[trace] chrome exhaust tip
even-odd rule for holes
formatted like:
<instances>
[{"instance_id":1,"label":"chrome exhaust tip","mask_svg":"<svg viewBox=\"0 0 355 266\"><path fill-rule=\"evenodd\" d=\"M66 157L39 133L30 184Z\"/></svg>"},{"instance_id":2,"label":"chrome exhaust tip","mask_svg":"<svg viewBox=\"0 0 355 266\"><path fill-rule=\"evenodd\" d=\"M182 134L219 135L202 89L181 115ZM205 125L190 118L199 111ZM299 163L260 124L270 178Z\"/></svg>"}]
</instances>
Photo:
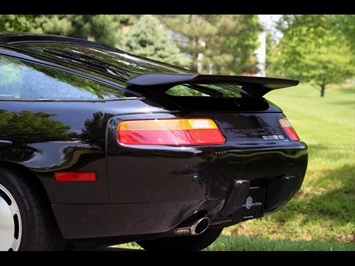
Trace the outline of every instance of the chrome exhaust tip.
<instances>
[{"instance_id":1,"label":"chrome exhaust tip","mask_svg":"<svg viewBox=\"0 0 355 266\"><path fill-rule=\"evenodd\" d=\"M210 224L210 219L206 217L203 217L195 221L190 225L185 226L183 227L179 227L174 229L175 235L180 235L178 236L187 235L199 235L206 231Z\"/></svg>"}]
</instances>

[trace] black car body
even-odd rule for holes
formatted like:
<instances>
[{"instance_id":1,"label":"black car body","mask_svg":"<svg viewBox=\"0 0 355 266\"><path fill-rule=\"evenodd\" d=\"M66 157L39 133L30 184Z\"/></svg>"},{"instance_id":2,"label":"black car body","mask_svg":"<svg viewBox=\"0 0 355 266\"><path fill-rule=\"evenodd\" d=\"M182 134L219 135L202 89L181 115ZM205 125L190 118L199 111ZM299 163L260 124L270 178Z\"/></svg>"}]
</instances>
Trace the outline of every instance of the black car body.
<instances>
[{"instance_id":1,"label":"black car body","mask_svg":"<svg viewBox=\"0 0 355 266\"><path fill-rule=\"evenodd\" d=\"M65 37L0 31L0 187L2 250L65 250L112 245L134 241L147 250L201 250L215 241L224 228L277 211L300 190L306 172L308 157L307 145L300 140L280 108L263 97L269 91L298 85L297 80L244 76L203 75L170 65L129 54L115 48L89 41Z\"/></svg>"}]
</instances>

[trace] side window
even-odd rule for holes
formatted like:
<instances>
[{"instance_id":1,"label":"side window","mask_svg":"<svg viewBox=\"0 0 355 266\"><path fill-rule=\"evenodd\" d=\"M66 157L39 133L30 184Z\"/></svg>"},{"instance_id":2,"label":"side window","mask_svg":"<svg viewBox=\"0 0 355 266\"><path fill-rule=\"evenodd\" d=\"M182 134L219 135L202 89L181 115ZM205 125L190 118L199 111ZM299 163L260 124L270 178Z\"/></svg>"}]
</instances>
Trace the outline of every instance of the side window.
<instances>
[{"instance_id":1,"label":"side window","mask_svg":"<svg viewBox=\"0 0 355 266\"><path fill-rule=\"evenodd\" d=\"M5 58L0 58L0 98L20 98L20 94L22 83L22 81L21 72L19 68L9 60Z\"/></svg>"},{"instance_id":2,"label":"side window","mask_svg":"<svg viewBox=\"0 0 355 266\"><path fill-rule=\"evenodd\" d=\"M23 61L13 58L0 56L0 99L10 99L8 98L23 99L76 100L93 100L119 98L130 96L125 91L110 87L89 79L49 67Z\"/></svg>"}]
</instances>

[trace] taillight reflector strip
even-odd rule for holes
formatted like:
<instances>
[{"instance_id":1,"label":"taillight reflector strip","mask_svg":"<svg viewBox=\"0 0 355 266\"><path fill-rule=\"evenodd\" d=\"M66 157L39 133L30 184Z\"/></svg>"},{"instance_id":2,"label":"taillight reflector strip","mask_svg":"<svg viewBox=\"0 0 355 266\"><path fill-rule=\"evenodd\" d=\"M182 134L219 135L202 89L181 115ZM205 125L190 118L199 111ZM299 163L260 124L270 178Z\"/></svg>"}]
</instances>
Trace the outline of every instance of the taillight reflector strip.
<instances>
[{"instance_id":1,"label":"taillight reflector strip","mask_svg":"<svg viewBox=\"0 0 355 266\"><path fill-rule=\"evenodd\" d=\"M96 181L96 173L94 172L59 172L55 173L55 180L59 182L91 182Z\"/></svg>"},{"instance_id":2,"label":"taillight reflector strip","mask_svg":"<svg viewBox=\"0 0 355 266\"><path fill-rule=\"evenodd\" d=\"M282 118L278 120L287 135L291 140L299 141L300 139L298 135L287 118Z\"/></svg>"},{"instance_id":3,"label":"taillight reflector strip","mask_svg":"<svg viewBox=\"0 0 355 266\"><path fill-rule=\"evenodd\" d=\"M209 119L157 119L155 120L132 120L120 122L118 126L118 141L123 144L132 145L172 145L177 146L223 144L226 140L213 120Z\"/></svg>"}]
</instances>

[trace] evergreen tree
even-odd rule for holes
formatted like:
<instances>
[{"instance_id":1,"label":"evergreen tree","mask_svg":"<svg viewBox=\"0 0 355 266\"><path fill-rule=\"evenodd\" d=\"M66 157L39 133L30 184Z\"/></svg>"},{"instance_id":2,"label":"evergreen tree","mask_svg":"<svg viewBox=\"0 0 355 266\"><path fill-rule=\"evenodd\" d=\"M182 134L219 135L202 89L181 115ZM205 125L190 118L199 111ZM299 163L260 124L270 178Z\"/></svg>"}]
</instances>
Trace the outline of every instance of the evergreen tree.
<instances>
[{"instance_id":1,"label":"evergreen tree","mask_svg":"<svg viewBox=\"0 0 355 266\"><path fill-rule=\"evenodd\" d=\"M166 29L154 16L148 15L142 15L139 19L128 31L120 43L119 48L130 53L159 61L187 68L189 65L189 58L181 52L175 43L170 40Z\"/></svg>"}]
</instances>

